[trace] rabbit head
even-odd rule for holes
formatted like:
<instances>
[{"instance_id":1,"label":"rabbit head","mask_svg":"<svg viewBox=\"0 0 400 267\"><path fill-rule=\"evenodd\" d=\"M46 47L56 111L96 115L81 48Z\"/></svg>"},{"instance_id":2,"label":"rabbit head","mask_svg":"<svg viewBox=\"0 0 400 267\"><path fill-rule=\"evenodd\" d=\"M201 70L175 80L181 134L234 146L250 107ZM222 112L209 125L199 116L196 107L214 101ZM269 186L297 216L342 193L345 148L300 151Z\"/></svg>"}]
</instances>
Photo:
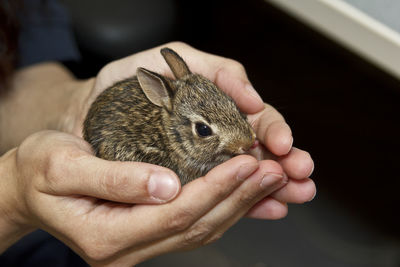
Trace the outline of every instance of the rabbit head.
<instances>
[{"instance_id":1,"label":"rabbit head","mask_svg":"<svg viewBox=\"0 0 400 267\"><path fill-rule=\"evenodd\" d=\"M177 79L172 80L143 68L138 68L137 77L141 87L146 96L153 104L163 108L162 123L169 141L170 147L174 154L180 156L188 167L199 168L204 172L236 155L243 154L247 152L255 142L255 134L245 115L238 108L232 99L209 80L198 74L193 74L180 56L170 49L164 48L161 53Z\"/></svg>"}]
</instances>

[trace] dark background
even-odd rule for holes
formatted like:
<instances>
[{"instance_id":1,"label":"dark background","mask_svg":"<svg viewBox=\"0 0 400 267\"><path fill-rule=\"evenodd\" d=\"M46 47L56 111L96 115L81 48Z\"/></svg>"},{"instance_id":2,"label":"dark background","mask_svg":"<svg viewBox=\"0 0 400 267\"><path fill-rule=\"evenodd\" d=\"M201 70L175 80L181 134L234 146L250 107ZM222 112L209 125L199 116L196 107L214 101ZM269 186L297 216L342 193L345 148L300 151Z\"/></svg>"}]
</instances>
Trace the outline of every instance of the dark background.
<instances>
[{"instance_id":1,"label":"dark background","mask_svg":"<svg viewBox=\"0 0 400 267\"><path fill-rule=\"evenodd\" d=\"M95 75L104 63L173 40L180 40L202 50L238 60L243 63L253 84L265 101L273 105L283 114L293 131L294 145L310 152L315 162L315 170L312 176L319 192L313 202L302 205L290 205L288 218L277 221L243 220L226 233L221 240L207 247L190 252L165 255L141 264L140 266L372 266L400 266L399 166L400 156L400 118L398 108L400 92L400 82L342 47L261 0L241 1L165 1L161 0L137 1L96 1L96 9L92 1L63 0L71 13L76 35L82 56L82 61L66 63L77 76L83 78Z\"/></svg>"}]
</instances>

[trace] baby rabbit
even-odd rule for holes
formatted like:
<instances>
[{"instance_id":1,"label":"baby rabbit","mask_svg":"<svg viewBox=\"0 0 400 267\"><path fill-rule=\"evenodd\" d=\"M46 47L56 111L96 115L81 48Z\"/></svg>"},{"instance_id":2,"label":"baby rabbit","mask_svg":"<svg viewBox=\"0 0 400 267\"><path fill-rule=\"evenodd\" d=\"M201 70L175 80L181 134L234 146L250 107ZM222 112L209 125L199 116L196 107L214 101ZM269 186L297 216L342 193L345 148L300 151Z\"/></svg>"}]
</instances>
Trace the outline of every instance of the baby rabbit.
<instances>
[{"instance_id":1,"label":"baby rabbit","mask_svg":"<svg viewBox=\"0 0 400 267\"><path fill-rule=\"evenodd\" d=\"M192 73L182 58L172 50L168 48L162 48L161 53L177 80L168 78L143 68L138 68L134 77L118 82L101 93L91 106L84 123L83 138L91 144L97 156L108 160L131 161L140 161L160 165L171 169L177 173L183 185L199 177L203 176L212 168L236 155L245 153L255 144L255 134L245 115L241 113L231 98L218 88L211 81L200 75Z\"/></svg>"}]
</instances>

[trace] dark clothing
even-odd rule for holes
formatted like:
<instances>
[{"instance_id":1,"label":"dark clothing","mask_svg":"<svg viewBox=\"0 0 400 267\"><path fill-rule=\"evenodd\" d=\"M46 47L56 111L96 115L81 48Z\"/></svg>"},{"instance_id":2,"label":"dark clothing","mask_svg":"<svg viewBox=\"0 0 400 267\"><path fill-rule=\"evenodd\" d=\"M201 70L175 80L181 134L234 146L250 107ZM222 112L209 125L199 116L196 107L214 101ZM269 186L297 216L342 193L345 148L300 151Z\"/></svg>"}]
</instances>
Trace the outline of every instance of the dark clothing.
<instances>
[{"instance_id":1,"label":"dark clothing","mask_svg":"<svg viewBox=\"0 0 400 267\"><path fill-rule=\"evenodd\" d=\"M19 37L19 50L18 48L19 59L18 66L22 67L41 62L48 61L76 61L80 59L79 52L73 34L66 9L55 0L49 0L45 1L39 0L24 0L24 8L20 15L21 29Z\"/></svg>"},{"instance_id":2,"label":"dark clothing","mask_svg":"<svg viewBox=\"0 0 400 267\"><path fill-rule=\"evenodd\" d=\"M26 236L7 250L7 251L0 255L0 266L5 267L41 267L45 266L66 267L79 267L88 266L79 256L61 242L44 231L38 230Z\"/></svg>"}]
</instances>

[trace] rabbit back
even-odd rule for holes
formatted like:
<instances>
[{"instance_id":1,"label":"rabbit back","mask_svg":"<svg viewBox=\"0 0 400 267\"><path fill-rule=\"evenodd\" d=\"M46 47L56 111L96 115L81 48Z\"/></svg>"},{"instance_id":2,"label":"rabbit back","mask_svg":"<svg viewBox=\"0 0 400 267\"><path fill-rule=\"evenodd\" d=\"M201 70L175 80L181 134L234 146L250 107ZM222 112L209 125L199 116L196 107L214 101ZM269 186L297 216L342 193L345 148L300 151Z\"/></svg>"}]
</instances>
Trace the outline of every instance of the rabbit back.
<instances>
[{"instance_id":1,"label":"rabbit back","mask_svg":"<svg viewBox=\"0 0 400 267\"><path fill-rule=\"evenodd\" d=\"M157 161L165 151L161 131L161 109L149 102L141 89L137 78L135 77L117 83L100 94L92 105L84 123L84 139L91 144L97 156L108 160L131 161Z\"/></svg>"}]
</instances>

